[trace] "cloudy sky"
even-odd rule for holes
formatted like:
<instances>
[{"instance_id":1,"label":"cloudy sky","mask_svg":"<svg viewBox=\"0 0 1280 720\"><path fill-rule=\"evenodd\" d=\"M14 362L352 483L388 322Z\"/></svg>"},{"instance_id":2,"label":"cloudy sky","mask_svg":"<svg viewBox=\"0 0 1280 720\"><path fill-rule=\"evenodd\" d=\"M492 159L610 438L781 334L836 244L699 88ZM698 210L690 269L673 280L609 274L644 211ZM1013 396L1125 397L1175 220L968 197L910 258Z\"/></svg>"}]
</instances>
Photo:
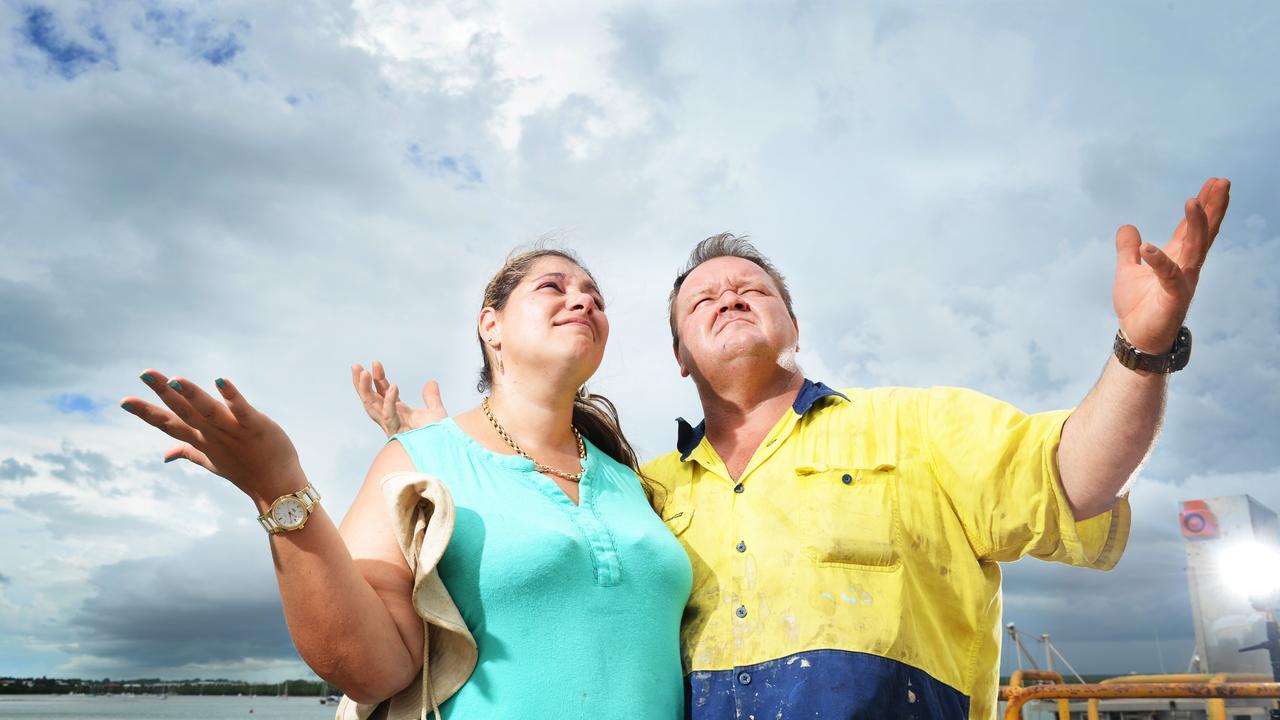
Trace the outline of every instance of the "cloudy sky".
<instances>
[{"instance_id":1,"label":"cloudy sky","mask_svg":"<svg viewBox=\"0 0 1280 720\"><path fill-rule=\"evenodd\" d=\"M0 1L0 675L300 677L304 672L283 627L268 551L251 503L226 482L189 466L159 462L167 440L115 407L146 366L207 381L225 374L289 431L328 507L341 515L381 442L349 388L348 364L380 357L409 395L429 376L441 380L447 405L461 410L476 400L473 322L483 282L512 247L548 234L579 250L607 292L613 342L593 386L619 403L627 430L647 457L672 447L675 415L699 416L695 394L671 361L664 312L665 287L695 240L724 230L751 234L792 278L808 375L834 385L965 385L1038 411L1075 405L1106 361L1115 324L1109 300L1115 227L1134 222L1149 241L1166 241L1186 200L1213 174L1233 179L1233 201L1189 319L1197 342L1191 367L1174 378L1164 439L1134 492L1134 534L1120 568L1107 574L1023 561L1007 568L1006 616L1031 633L1049 632L1079 671L1181 670L1191 654L1191 626L1177 513L1181 499L1247 493L1280 510L1280 210L1279 9L1272 3L939 4L574 2L56 2Z\"/></svg>"}]
</instances>

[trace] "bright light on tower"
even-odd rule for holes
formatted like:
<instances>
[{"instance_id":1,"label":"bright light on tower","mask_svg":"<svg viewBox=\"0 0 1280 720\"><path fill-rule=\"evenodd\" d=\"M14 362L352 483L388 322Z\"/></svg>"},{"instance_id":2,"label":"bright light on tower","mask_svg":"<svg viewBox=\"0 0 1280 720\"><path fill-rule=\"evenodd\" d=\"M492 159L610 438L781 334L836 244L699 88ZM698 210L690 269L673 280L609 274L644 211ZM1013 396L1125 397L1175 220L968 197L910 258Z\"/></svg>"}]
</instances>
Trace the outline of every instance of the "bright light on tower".
<instances>
[{"instance_id":1,"label":"bright light on tower","mask_svg":"<svg viewBox=\"0 0 1280 720\"><path fill-rule=\"evenodd\" d=\"M1256 542L1246 542L1224 548L1219 558L1219 566L1224 580L1227 586L1249 597L1251 601L1260 602L1274 601L1280 594L1280 550L1272 545Z\"/></svg>"}]
</instances>

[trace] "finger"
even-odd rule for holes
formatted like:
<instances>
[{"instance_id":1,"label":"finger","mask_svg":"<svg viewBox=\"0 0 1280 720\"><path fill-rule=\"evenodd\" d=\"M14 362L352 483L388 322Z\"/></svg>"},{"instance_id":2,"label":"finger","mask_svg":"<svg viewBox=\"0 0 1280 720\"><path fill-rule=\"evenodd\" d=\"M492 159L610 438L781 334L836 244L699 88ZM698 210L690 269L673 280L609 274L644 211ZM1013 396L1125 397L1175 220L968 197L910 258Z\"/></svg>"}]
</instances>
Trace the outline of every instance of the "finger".
<instances>
[{"instance_id":1,"label":"finger","mask_svg":"<svg viewBox=\"0 0 1280 720\"><path fill-rule=\"evenodd\" d=\"M153 369L147 369L140 375L140 379L145 383L168 408L184 422L194 428L198 429L206 424L202 417L192 408L190 404L176 389L169 385L170 379L163 374Z\"/></svg>"},{"instance_id":2,"label":"finger","mask_svg":"<svg viewBox=\"0 0 1280 720\"><path fill-rule=\"evenodd\" d=\"M1115 239L1118 266L1131 265L1137 265L1141 263L1140 247L1142 243L1140 235L1136 227L1127 224L1120 227L1117 231Z\"/></svg>"},{"instance_id":3,"label":"finger","mask_svg":"<svg viewBox=\"0 0 1280 720\"><path fill-rule=\"evenodd\" d=\"M1199 270L1204 261L1209 247L1208 238L1208 226L1206 214L1198 199L1191 199L1186 202L1184 209L1187 230L1184 241L1178 249L1177 254L1169 253L1183 270Z\"/></svg>"},{"instance_id":4,"label":"finger","mask_svg":"<svg viewBox=\"0 0 1280 720\"><path fill-rule=\"evenodd\" d=\"M257 418L258 412L247 400L234 384L224 377L215 378L215 385L226 404L227 408L240 425Z\"/></svg>"},{"instance_id":5,"label":"finger","mask_svg":"<svg viewBox=\"0 0 1280 720\"><path fill-rule=\"evenodd\" d=\"M372 414L380 407L383 399L382 394L375 389L371 374L367 370L361 369L357 385L357 391L368 412Z\"/></svg>"},{"instance_id":6,"label":"finger","mask_svg":"<svg viewBox=\"0 0 1280 720\"><path fill-rule=\"evenodd\" d=\"M1225 178L1216 178L1210 180L1212 184L1207 199L1202 199L1201 203L1205 210L1208 220L1208 245L1211 246L1218 234L1228 208L1230 199L1230 181Z\"/></svg>"},{"instance_id":7,"label":"finger","mask_svg":"<svg viewBox=\"0 0 1280 720\"><path fill-rule=\"evenodd\" d=\"M187 378L175 377L167 384L182 396L208 426L223 431L229 431L235 428L237 424L227 405L217 400Z\"/></svg>"},{"instance_id":8,"label":"finger","mask_svg":"<svg viewBox=\"0 0 1280 720\"><path fill-rule=\"evenodd\" d=\"M351 366L352 380L353 386L355 389L362 402L365 400L365 394L362 387L361 378L365 370L360 364L354 364Z\"/></svg>"},{"instance_id":9,"label":"finger","mask_svg":"<svg viewBox=\"0 0 1280 720\"><path fill-rule=\"evenodd\" d=\"M398 387L395 385L390 385L383 400L382 409L382 416L384 426L396 417L396 407L399 397Z\"/></svg>"},{"instance_id":10,"label":"finger","mask_svg":"<svg viewBox=\"0 0 1280 720\"><path fill-rule=\"evenodd\" d=\"M219 474L216 468L205 454L189 444L183 443L170 448L163 454L164 462L167 463L180 459L185 459L215 474Z\"/></svg>"},{"instance_id":11,"label":"finger","mask_svg":"<svg viewBox=\"0 0 1280 720\"><path fill-rule=\"evenodd\" d=\"M439 387L438 382L434 380L430 380L423 385L422 395L422 399L427 410L434 413L445 414L444 407Z\"/></svg>"},{"instance_id":12,"label":"finger","mask_svg":"<svg viewBox=\"0 0 1280 720\"><path fill-rule=\"evenodd\" d=\"M380 395L385 395L389 386L384 367L380 361L374 360L372 364L374 385Z\"/></svg>"},{"instance_id":13,"label":"finger","mask_svg":"<svg viewBox=\"0 0 1280 720\"><path fill-rule=\"evenodd\" d=\"M1141 247L1142 258L1152 269L1163 289L1170 294L1181 299L1185 293L1181 271L1176 263L1157 247L1148 243L1143 243Z\"/></svg>"},{"instance_id":14,"label":"finger","mask_svg":"<svg viewBox=\"0 0 1280 720\"><path fill-rule=\"evenodd\" d=\"M120 404L121 408L163 432L173 438L183 442L199 444L203 444L203 436L172 412L166 409L146 402L134 396L129 396L124 398Z\"/></svg>"}]
</instances>

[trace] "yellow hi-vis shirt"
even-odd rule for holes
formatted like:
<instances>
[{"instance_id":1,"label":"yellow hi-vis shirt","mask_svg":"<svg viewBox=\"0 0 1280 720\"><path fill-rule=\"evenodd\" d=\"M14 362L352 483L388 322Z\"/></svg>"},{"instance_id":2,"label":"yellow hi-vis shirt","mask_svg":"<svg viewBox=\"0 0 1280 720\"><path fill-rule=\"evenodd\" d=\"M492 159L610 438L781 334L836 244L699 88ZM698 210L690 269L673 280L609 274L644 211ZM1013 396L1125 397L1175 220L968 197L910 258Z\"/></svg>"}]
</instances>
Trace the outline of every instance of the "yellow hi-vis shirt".
<instances>
[{"instance_id":1,"label":"yellow hi-vis shirt","mask_svg":"<svg viewBox=\"0 0 1280 720\"><path fill-rule=\"evenodd\" d=\"M950 388L831 389L807 380L791 408L766 437L735 484L702 431L681 420L678 450L646 464L644 472L668 490L661 516L689 554L694 570L693 590L683 618L681 643L686 681L686 717L696 720L735 718L992 718L996 710L1001 628L1001 562L1032 557L1107 570L1116 565L1127 539L1131 510L1123 497L1110 512L1076 523L1057 475L1056 451L1069 410L1031 415L973 391Z\"/></svg>"}]
</instances>

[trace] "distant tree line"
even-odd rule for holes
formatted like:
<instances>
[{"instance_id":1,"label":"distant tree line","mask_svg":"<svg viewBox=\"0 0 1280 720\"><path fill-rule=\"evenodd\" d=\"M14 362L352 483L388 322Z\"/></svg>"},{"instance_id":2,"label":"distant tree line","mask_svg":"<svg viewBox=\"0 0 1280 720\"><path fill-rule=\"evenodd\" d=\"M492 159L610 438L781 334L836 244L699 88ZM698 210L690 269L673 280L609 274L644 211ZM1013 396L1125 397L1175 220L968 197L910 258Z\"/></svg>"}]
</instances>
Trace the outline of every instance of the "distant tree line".
<instances>
[{"instance_id":1,"label":"distant tree line","mask_svg":"<svg viewBox=\"0 0 1280 720\"><path fill-rule=\"evenodd\" d=\"M247 682L224 679L212 679L162 680L158 678L141 678L128 680L61 678L32 678L0 677L0 694L68 694L73 693L94 694L201 695L316 696L339 693L335 688L320 681L296 679L277 683Z\"/></svg>"}]
</instances>

